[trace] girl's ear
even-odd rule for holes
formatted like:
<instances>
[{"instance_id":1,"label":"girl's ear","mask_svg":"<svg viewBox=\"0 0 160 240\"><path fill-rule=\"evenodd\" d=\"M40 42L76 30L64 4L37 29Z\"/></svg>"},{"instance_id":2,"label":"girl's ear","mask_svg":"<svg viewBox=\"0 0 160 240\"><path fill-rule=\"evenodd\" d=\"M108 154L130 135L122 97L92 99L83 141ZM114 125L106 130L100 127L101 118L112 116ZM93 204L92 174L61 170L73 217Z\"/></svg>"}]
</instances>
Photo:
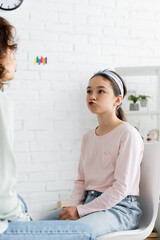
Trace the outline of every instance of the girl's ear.
<instances>
[{"instance_id":1,"label":"girl's ear","mask_svg":"<svg viewBox=\"0 0 160 240\"><path fill-rule=\"evenodd\" d=\"M119 106L122 101L122 95L118 95L120 96L117 96L115 101L114 106Z\"/></svg>"}]
</instances>

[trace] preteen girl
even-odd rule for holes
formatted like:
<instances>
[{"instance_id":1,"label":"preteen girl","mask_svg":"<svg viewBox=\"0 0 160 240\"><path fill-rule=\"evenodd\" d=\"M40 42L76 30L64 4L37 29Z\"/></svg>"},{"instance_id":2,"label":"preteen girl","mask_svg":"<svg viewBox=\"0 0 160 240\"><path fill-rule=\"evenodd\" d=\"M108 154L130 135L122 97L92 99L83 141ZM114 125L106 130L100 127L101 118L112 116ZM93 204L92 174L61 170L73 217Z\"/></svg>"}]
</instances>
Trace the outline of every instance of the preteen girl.
<instances>
[{"instance_id":1,"label":"preteen girl","mask_svg":"<svg viewBox=\"0 0 160 240\"><path fill-rule=\"evenodd\" d=\"M52 220L54 219L67 220L76 220L80 222L86 223L91 226L96 236L98 236L116 231L121 231L133 229L137 227L142 212L136 197L139 195L140 168L143 152L143 141L138 131L126 121L122 108L123 99L127 92L126 87L121 77L116 73L107 69L98 72L92 76L88 83L86 100L88 108L92 113L97 115L99 125L94 129L89 131L83 136L81 154L78 170L78 176L71 197L70 206L58 209L42 219Z\"/></svg>"}]
</instances>

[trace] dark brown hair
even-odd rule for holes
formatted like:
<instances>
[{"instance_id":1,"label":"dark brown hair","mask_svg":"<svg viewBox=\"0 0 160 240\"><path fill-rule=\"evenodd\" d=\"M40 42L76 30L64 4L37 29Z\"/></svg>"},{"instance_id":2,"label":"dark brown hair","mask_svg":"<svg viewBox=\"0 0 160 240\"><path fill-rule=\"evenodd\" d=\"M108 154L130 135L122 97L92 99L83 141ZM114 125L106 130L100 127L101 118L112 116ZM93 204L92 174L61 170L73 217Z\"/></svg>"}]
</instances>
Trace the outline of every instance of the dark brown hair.
<instances>
[{"instance_id":1,"label":"dark brown hair","mask_svg":"<svg viewBox=\"0 0 160 240\"><path fill-rule=\"evenodd\" d=\"M5 67L3 65L3 59L5 58L5 54L6 54L8 49L12 50L12 51L17 49L17 44L15 42L15 36L16 32L14 27L5 19L1 17L0 18L0 89L1 87L1 79L2 81L5 75Z\"/></svg>"},{"instance_id":2,"label":"dark brown hair","mask_svg":"<svg viewBox=\"0 0 160 240\"><path fill-rule=\"evenodd\" d=\"M119 88L115 81L109 76L104 73L99 73L95 74L92 78L91 76L91 79L96 76L101 76L109 81L110 81L114 94L116 97L120 95L121 95L120 89ZM122 107L120 107L116 109L116 115L120 120L125 121L126 121L126 118L123 110ZM123 86L124 93L123 98L124 98L127 93L127 89L125 84L123 80L116 72L112 71L109 72L111 72L118 76L122 82Z\"/></svg>"}]
</instances>

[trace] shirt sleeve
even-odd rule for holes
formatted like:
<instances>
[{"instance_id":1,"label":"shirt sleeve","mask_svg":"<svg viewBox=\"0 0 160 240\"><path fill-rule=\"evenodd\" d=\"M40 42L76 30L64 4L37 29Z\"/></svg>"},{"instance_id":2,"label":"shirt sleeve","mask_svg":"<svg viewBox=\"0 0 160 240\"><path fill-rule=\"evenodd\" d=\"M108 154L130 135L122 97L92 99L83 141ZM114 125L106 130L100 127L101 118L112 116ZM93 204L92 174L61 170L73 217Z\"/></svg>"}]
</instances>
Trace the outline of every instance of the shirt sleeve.
<instances>
[{"instance_id":1,"label":"shirt sleeve","mask_svg":"<svg viewBox=\"0 0 160 240\"><path fill-rule=\"evenodd\" d=\"M80 204L81 204L85 197L85 180L83 168L83 164L84 150L85 141L84 137L83 137L81 149L81 153L79 162L78 167L78 176L76 181L75 182L74 188L72 192L70 202L70 206L76 206Z\"/></svg>"},{"instance_id":2,"label":"shirt sleeve","mask_svg":"<svg viewBox=\"0 0 160 240\"><path fill-rule=\"evenodd\" d=\"M135 180L139 182L138 176L139 176L141 160L142 160L143 150L143 143L142 139L137 130L133 131L130 131L124 134L121 140L119 150L119 154L116 162L114 174L114 180L113 185L103 192L101 196L98 197L91 202L83 205L78 205L77 208L80 217L81 217L90 213L103 210L107 210L107 209L111 208L122 200L128 195L129 195L134 185Z\"/></svg>"},{"instance_id":3,"label":"shirt sleeve","mask_svg":"<svg viewBox=\"0 0 160 240\"><path fill-rule=\"evenodd\" d=\"M25 210L23 205L19 199L18 200L17 194L15 190L15 186L17 178L17 170L15 158L13 152L13 106L10 100L6 95L2 95L2 93L0 93L0 220L9 220L13 221L20 220L30 220L28 213L25 213Z\"/></svg>"}]
</instances>

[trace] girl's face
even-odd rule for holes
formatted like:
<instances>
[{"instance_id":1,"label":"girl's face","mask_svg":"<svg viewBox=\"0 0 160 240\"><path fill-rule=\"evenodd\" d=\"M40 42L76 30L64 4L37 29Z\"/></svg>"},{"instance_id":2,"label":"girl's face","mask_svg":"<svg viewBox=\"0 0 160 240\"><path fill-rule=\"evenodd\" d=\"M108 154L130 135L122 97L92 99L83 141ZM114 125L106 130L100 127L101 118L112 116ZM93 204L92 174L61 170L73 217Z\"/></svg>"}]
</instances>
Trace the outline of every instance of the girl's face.
<instances>
[{"instance_id":1,"label":"girl's face","mask_svg":"<svg viewBox=\"0 0 160 240\"><path fill-rule=\"evenodd\" d=\"M9 49L8 49L3 61L3 63L2 63L6 70L5 72L6 72L3 80L5 81L12 80L14 77L16 70L16 61L15 63L16 58L13 52Z\"/></svg>"},{"instance_id":2,"label":"girl's face","mask_svg":"<svg viewBox=\"0 0 160 240\"><path fill-rule=\"evenodd\" d=\"M120 94L117 98L114 94L110 81L109 81L101 76L94 76L89 82L87 89L87 94L86 99L87 105L89 109L92 113L99 114L105 113L108 112L113 113L113 110L115 114L115 111L116 107L121 103L122 97Z\"/></svg>"}]
</instances>

